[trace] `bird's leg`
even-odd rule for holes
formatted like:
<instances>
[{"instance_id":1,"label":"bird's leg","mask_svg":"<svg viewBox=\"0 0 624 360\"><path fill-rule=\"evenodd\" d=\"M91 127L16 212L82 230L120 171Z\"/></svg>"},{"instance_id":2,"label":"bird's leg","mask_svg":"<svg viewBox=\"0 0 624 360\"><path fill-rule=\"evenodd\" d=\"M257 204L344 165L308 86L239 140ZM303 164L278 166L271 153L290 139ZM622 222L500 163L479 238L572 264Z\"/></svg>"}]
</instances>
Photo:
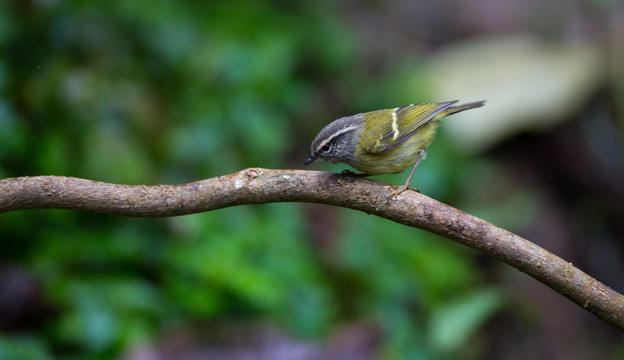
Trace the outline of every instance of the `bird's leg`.
<instances>
[{"instance_id":1,"label":"bird's leg","mask_svg":"<svg viewBox=\"0 0 624 360\"><path fill-rule=\"evenodd\" d=\"M421 160L424 159L426 152L424 151L420 151L417 158L413 168L407 180L404 185L400 187L395 190L390 194L389 198L392 198L397 196L409 188L410 183L413 176ZM417 189L414 190L418 191Z\"/></svg>"},{"instance_id":2,"label":"bird's leg","mask_svg":"<svg viewBox=\"0 0 624 360\"><path fill-rule=\"evenodd\" d=\"M345 169L339 174L342 176L362 177L366 177L369 176L368 174L364 173L356 173L347 169Z\"/></svg>"}]
</instances>

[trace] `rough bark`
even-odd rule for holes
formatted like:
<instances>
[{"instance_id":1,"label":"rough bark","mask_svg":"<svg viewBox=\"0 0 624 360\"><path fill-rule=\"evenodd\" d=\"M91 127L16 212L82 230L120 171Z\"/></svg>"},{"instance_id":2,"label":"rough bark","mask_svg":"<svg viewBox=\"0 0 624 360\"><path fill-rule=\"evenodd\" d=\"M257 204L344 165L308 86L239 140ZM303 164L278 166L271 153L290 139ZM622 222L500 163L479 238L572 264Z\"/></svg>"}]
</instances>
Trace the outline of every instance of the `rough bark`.
<instances>
[{"instance_id":1,"label":"rough bark","mask_svg":"<svg viewBox=\"0 0 624 360\"><path fill-rule=\"evenodd\" d=\"M483 220L432 199L415 191L409 190L394 198L388 198L392 188L386 184L364 178L315 171L275 170L252 168L232 174L181 185L119 185L69 177L51 176L23 177L0 180L0 213L16 210L54 208L124 216L147 217L160 217L184 215L238 205L277 202L313 202L355 209L403 224L435 233L487 254L510 265L540 281L588 311L624 331L624 297L559 257L520 237Z\"/></svg>"}]
</instances>

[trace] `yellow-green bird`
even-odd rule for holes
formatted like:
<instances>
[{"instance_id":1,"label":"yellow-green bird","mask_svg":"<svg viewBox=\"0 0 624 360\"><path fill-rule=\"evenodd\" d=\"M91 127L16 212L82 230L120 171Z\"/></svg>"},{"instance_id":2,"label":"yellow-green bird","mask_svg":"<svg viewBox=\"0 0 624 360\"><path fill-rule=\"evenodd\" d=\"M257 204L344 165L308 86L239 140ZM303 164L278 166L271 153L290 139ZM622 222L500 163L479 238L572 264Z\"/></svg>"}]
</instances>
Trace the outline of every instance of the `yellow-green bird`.
<instances>
[{"instance_id":1,"label":"yellow-green bird","mask_svg":"<svg viewBox=\"0 0 624 360\"><path fill-rule=\"evenodd\" d=\"M398 173L413 165L413 169L404 185L393 192L392 197L408 189L412 177L421 160L425 158L427 148L432 142L441 119L458 112L483 106L485 101L474 102L461 105L454 105L457 101L417 104L394 108L363 113L337 119L322 129L311 144L311 155L305 162L305 166L317 159L323 159L335 163L339 162L348 164L366 175L374 175Z\"/></svg>"}]
</instances>

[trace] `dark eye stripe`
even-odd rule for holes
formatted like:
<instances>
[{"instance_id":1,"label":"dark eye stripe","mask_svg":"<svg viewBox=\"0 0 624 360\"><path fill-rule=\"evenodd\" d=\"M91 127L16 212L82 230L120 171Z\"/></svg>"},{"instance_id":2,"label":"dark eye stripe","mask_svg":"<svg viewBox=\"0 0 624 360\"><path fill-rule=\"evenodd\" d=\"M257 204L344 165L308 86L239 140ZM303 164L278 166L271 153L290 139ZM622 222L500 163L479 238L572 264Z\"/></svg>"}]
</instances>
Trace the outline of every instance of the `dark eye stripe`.
<instances>
[{"instance_id":1,"label":"dark eye stripe","mask_svg":"<svg viewBox=\"0 0 624 360\"><path fill-rule=\"evenodd\" d=\"M358 129L358 126L354 125L339 130L321 141L321 139L318 140L319 144L319 145L315 148L319 150L316 151L328 151L326 150L325 150L325 146L329 145L331 141L335 138L344 134ZM322 144L324 146L320 146Z\"/></svg>"}]
</instances>

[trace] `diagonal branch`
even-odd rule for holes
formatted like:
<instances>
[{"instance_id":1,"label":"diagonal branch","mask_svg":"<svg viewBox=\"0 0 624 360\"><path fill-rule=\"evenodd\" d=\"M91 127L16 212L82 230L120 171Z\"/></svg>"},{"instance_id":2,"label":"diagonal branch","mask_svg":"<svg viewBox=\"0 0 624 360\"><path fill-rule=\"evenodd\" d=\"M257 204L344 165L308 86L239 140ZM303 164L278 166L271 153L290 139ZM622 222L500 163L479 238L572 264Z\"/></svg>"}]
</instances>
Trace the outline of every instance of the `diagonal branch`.
<instances>
[{"instance_id":1,"label":"diagonal branch","mask_svg":"<svg viewBox=\"0 0 624 360\"><path fill-rule=\"evenodd\" d=\"M406 191L396 199L389 199L390 190L387 185L368 179L316 171L286 170L251 168L232 174L181 185L136 186L111 184L76 178L55 176L22 177L0 180L0 213L16 210L50 208L75 210L123 216L160 217L190 214L238 205L277 202L312 202L351 208L382 217L403 224L435 233L487 254L510 265L540 281L595 315L624 331L624 297L557 256L520 237L483 220L439 202L414 191Z\"/></svg>"}]
</instances>

